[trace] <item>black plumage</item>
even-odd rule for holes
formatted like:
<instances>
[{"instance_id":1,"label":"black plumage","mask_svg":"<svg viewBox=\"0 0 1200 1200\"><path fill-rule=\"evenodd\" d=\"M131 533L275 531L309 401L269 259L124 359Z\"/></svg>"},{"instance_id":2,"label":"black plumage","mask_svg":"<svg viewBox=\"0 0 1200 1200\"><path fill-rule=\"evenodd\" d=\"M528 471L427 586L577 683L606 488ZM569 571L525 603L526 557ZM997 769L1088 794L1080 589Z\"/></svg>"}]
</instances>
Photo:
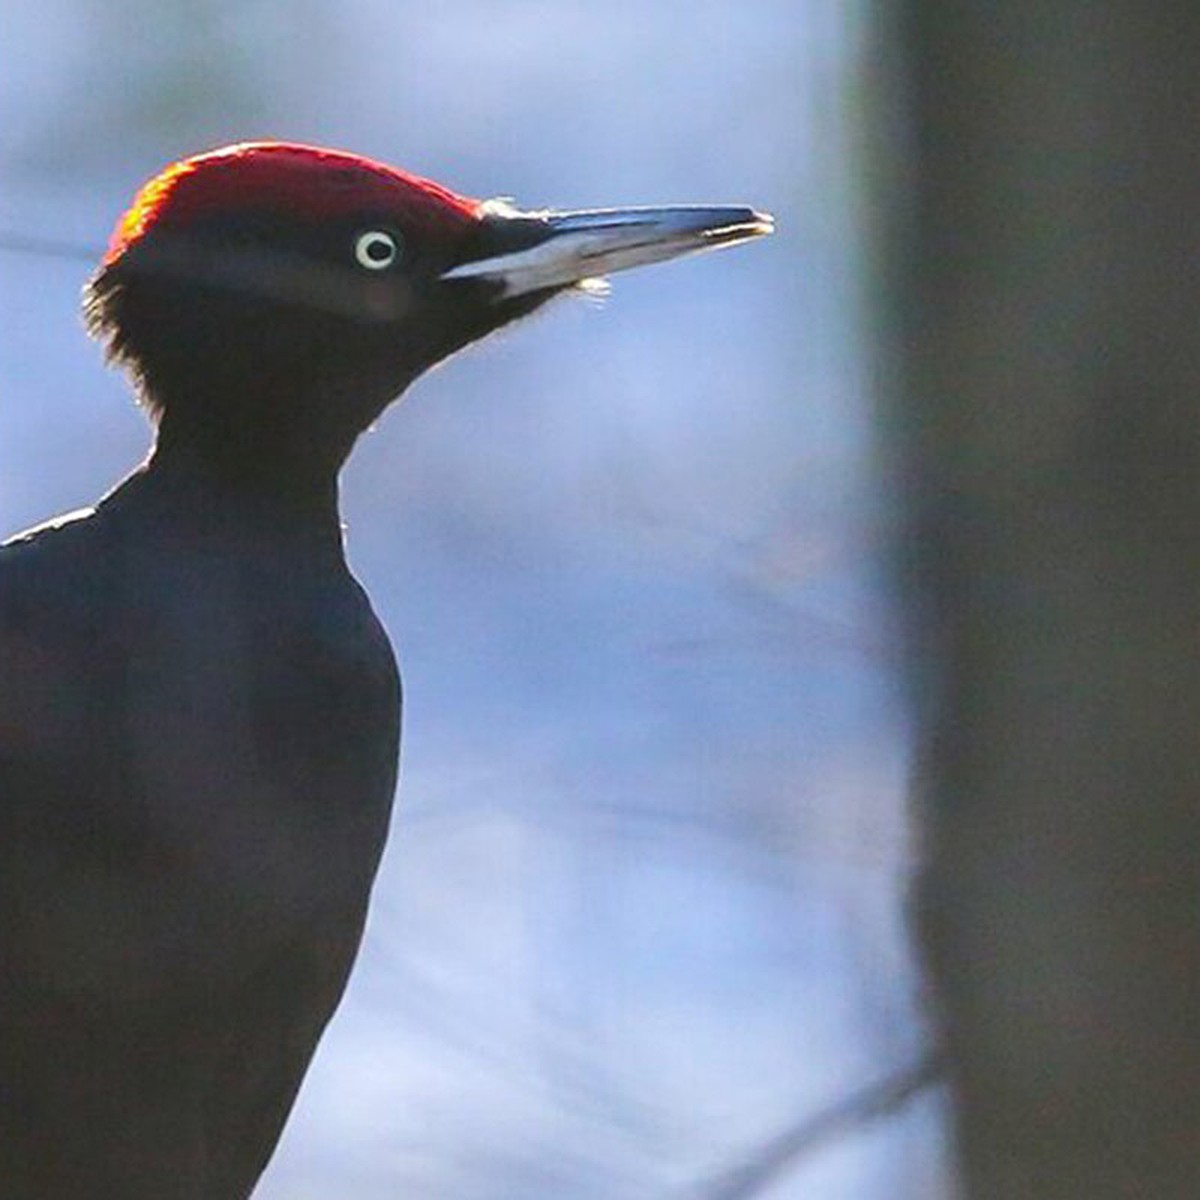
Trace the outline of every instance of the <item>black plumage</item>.
<instances>
[{"instance_id":1,"label":"black plumage","mask_svg":"<svg viewBox=\"0 0 1200 1200\"><path fill-rule=\"evenodd\" d=\"M389 821L399 748L400 685L389 641L343 557L336 476L356 437L422 370L591 275L768 231L749 210L674 210L578 215L522 214L465 200L437 186L354 156L270 142L239 146L176 164L142 191L87 292L88 325L132 379L157 428L149 460L92 510L17 537L0 549L0 1200L242 1200L268 1161L322 1030L338 1003L354 958Z\"/></svg>"}]
</instances>

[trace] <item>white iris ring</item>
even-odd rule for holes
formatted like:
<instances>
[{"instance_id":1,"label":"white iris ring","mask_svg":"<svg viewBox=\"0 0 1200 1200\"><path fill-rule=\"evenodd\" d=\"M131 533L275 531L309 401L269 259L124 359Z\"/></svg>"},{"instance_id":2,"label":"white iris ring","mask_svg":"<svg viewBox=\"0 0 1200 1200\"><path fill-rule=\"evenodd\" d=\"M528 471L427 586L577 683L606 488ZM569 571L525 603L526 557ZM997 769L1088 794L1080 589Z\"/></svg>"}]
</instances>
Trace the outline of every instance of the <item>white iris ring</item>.
<instances>
[{"instance_id":1,"label":"white iris ring","mask_svg":"<svg viewBox=\"0 0 1200 1200\"><path fill-rule=\"evenodd\" d=\"M364 268L374 271L384 270L393 265L399 254L399 247L397 239L393 234L383 230L370 230L359 235L355 243L355 256L358 263Z\"/></svg>"}]
</instances>

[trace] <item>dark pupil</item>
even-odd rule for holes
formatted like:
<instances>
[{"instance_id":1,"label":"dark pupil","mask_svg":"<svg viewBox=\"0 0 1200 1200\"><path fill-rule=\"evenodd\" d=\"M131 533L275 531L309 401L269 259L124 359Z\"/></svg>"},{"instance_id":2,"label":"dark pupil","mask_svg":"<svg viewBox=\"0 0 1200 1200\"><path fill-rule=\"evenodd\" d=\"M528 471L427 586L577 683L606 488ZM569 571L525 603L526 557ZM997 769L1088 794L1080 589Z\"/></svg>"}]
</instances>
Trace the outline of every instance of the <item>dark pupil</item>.
<instances>
[{"instance_id":1,"label":"dark pupil","mask_svg":"<svg viewBox=\"0 0 1200 1200\"><path fill-rule=\"evenodd\" d=\"M374 239L368 245L367 250L367 254L370 259L375 262L383 262L389 259L392 253L392 248L390 244L383 239Z\"/></svg>"}]
</instances>

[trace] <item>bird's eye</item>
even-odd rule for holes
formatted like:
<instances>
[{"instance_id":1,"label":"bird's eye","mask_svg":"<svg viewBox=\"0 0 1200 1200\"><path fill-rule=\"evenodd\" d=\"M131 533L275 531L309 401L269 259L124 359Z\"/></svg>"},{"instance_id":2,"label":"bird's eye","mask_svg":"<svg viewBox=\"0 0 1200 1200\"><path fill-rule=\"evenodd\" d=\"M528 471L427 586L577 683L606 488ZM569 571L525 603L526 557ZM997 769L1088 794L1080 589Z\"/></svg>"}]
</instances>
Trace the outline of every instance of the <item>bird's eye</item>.
<instances>
[{"instance_id":1,"label":"bird's eye","mask_svg":"<svg viewBox=\"0 0 1200 1200\"><path fill-rule=\"evenodd\" d=\"M384 230L372 230L360 234L355 241L355 258L362 267L375 271L383 270L391 266L398 259L400 248L397 236Z\"/></svg>"}]
</instances>

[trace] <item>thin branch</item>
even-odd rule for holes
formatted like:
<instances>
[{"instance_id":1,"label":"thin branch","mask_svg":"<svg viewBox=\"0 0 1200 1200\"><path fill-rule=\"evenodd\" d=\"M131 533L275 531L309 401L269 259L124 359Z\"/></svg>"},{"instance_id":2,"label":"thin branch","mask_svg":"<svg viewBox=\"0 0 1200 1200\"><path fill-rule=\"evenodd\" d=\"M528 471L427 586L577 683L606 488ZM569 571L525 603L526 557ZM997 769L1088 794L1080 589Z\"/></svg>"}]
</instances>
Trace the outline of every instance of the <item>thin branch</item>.
<instances>
[{"instance_id":1,"label":"thin branch","mask_svg":"<svg viewBox=\"0 0 1200 1200\"><path fill-rule=\"evenodd\" d=\"M45 237L0 229L0 251L44 257L65 259L95 263L101 256L102 252L92 247Z\"/></svg>"},{"instance_id":2,"label":"thin branch","mask_svg":"<svg viewBox=\"0 0 1200 1200\"><path fill-rule=\"evenodd\" d=\"M941 1051L932 1051L915 1064L882 1079L805 1118L758 1148L742 1162L724 1169L700 1183L690 1185L677 1200L750 1200L805 1157L819 1150L830 1141L854 1133L867 1122L892 1114L921 1092L941 1082L945 1075L946 1064Z\"/></svg>"}]
</instances>

